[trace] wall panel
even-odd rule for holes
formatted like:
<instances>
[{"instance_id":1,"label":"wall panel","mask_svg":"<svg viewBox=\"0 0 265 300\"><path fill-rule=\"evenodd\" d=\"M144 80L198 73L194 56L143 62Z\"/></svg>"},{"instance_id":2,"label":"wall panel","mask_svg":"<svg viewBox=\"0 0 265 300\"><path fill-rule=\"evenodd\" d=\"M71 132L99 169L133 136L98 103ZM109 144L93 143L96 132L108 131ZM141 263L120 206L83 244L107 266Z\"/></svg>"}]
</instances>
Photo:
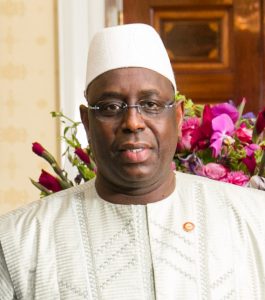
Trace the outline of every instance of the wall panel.
<instances>
[{"instance_id":1,"label":"wall panel","mask_svg":"<svg viewBox=\"0 0 265 300\"><path fill-rule=\"evenodd\" d=\"M29 181L29 176L37 180L41 168L48 165L31 152L31 143L38 140L53 153L58 159L59 155L58 124L50 116L48 112L59 109L57 47L57 21L56 0L0 0L0 214L26 203L38 199L38 192Z\"/></svg>"}]
</instances>

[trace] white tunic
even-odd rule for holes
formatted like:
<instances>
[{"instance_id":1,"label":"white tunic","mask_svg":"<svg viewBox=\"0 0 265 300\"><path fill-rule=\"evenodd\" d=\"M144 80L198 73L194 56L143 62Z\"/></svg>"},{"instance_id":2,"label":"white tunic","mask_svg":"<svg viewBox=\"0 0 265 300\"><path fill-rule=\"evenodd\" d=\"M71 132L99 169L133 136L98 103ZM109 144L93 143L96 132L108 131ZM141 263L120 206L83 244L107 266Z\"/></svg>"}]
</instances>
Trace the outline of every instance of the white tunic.
<instances>
[{"instance_id":1,"label":"white tunic","mask_svg":"<svg viewBox=\"0 0 265 300\"><path fill-rule=\"evenodd\" d=\"M265 299L265 192L218 182L201 177L176 172L176 189L169 197L158 202L145 205L116 205L103 200L96 194L94 179L83 185L57 193L0 217L0 299L49 300L109 299L114 300L164 300L231 299L244 300Z\"/></svg>"}]
</instances>

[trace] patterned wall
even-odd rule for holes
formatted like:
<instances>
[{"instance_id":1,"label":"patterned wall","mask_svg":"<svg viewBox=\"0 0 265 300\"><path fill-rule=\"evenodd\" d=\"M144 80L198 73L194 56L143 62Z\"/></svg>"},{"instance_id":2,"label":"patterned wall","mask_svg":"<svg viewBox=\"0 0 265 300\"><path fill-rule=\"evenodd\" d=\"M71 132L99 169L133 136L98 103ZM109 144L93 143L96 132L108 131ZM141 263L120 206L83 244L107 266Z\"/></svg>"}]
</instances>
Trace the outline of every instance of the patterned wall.
<instances>
[{"instance_id":1,"label":"patterned wall","mask_svg":"<svg viewBox=\"0 0 265 300\"><path fill-rule=\"evenodd\" d=\"M38 140L58 158L59 148L59 142L58 138L59 126L57 122L51 118L49 111L58 110L59 104L57 41L57 21L56 0L0 0L0 214L15 208L38 198L39 192L30 184L29 177L38 179L40 169L44 167L49 171L45 162L31 152L31 143Z\"/></svg>"}]
</instances>

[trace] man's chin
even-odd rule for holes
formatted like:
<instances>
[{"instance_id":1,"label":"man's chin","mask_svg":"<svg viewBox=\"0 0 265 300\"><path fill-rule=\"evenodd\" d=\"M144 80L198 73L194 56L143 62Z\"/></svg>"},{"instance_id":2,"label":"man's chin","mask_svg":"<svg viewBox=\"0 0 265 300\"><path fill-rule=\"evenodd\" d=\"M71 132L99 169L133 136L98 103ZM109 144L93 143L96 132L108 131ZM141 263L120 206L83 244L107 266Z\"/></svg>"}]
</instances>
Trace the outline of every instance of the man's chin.
<instances>
[{"instance_id":1,"label":"man's chin","mask_svg":"<svg viewBox=\"0 0 265 300\"><path fill-rule=\"evenodd\" d=\"M126 167L118 171L119 177L123 182L127 182L132 185L134 184L138 185L142 183L143 184L147 184L148 182L153 180L153 178L159 177L160 171L153 166L154 167L140 165L133 165Z\"/></svg>"}]
</instances>

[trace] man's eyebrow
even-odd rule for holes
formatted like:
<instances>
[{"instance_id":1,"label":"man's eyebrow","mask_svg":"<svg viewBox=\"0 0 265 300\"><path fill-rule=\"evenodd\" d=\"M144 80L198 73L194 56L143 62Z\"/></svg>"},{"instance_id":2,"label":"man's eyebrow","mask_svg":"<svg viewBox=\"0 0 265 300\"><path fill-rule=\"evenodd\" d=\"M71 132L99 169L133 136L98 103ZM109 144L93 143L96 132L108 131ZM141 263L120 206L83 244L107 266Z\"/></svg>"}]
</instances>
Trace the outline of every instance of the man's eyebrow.
<instances>
[{"instance_id":1,"label":"man's eyebrow","mask_svg":"<svg viewBox=\"0 0 265 300\"><path fill-rule=\"evenodd\" d=\"M105 91L107 92L104 92L94 99L98 102L98 101L102 101L113 98L123 100L127 97L123 94L118 92L109 91ZM139 99L144 98L142 97L158 96L160 95L159 91L155 89L146 89L148 90L143 90L139 91L138 96Z\"/></svg>"},{"instance_id":2,"label":"man's eyebrow","mask_svg":"<svg viewBox=\"0 0 265 300\"><path fill-rule=\"evenodd\" d=\"M114 92L104 92L101 94L95 99L98 101L100 101L112 98L120 99L124 99L124 95L120 94L122 93Z\"/></svg>"},{"instance_id":3,"label":"man's eyebrow","mask_svg":"<svg viewBox=\"0 0 265 300\"><path fill-rule=\"evenodd\" d=\"M158 90L154 89L149 89L147 90L141 90L138 94L139 98L150 96L160 96L160 92Z\"/></svg>"}]
</instances>

